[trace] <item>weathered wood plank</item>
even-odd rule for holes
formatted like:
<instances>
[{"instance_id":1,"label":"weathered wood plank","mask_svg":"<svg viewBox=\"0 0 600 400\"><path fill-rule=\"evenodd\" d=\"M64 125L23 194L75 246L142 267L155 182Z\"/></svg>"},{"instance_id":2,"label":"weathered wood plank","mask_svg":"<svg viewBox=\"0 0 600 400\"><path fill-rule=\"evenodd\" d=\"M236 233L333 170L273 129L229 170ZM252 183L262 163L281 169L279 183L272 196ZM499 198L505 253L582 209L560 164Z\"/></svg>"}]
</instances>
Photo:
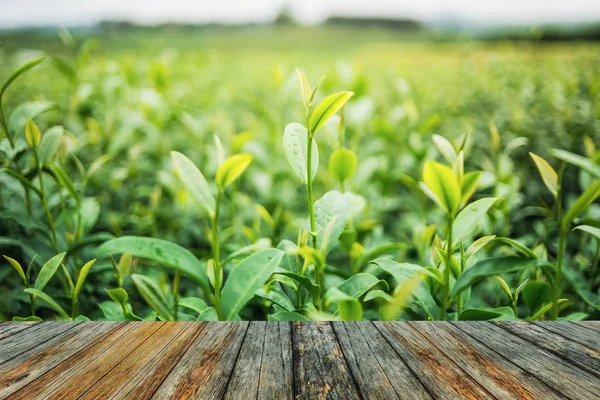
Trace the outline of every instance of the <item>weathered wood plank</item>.
<instances>
[{"instance_id":1,"label":"weathered wood plank","mask_svg":"<svg viewBox=\"0 0 600 400\"><path fill-rule=\"evenodd\" d=\"M39 323L27 329L23 330L20 334L8 336L0 342L0 365L33 348L49 340L62 334L80 324L79 322L47 322L45 323Z\"/></svg>"},{"instance_id":2,"label":"weathered wood plank","mask_svg":"<svg viewBox=\"0 0 600 400\"><path fill-rule=\"evenodd\" d=\"M192 345L164 381L153 397L159 399L187 399L191 398L200 399L219 399L223 397L232 370L237 359L242 342L248 326L248 322L210 322L200 333Z\"/></svg>"},{"instance_id":3,"label":"weathered wood plank","mask_svg":"<svg viewBox=\"0 0 600 400\"><path fill-rule=\"evenodd\" d=\"M134 376L138 372L150 362L157 362L156 356L161 353L163 349L169 346L171 342L187 329L189 324L182 322L167 322L161 326L131 353L99 380L92 385L79 399L88 399L90 400L111 398L120 392L123 387L127 384L128 377Z\"/></svg>"},{"instance_id":4,"label":"weathered wood plank","mask_svg":"<svg viewBox=\"0 0 600 400\"><path fill-rule=\"evenodd\" d=\"M294 398L293 385L292 350L292 339L291 322L268 322L266 326L265 337L265 343L263 350L260 373L260 379L257 399L261 400L267 400L276 398L283 400L290 400Z\"/></svg>"},{"instance_id":5,"label":"weathered wood plank","mask_svg":"<svg viewBox=\"0 0 600 400\"><path fill-rule=\"evenodd\" d=\"M477 340L536 377L565 396L574 400L578 399L591 398L600 392L600 381L596 377L566 361L489 322L452 322L455 326Z\"/></svg>"},{"instance_id":6,"label":"weathered wood plank","mask_svg":"<svg viewBox=\"0 0 600 400\"><path fill-rule=\"evenodd\" d=\"M563 399L564 397L560 395L551 388L521 368L513 364L492 350L481 344L450 324L441 324L433 322L411 322L412 326L416 329L430 342L443 352L447 357L451 359L466 373L496 398L527 399Z\"/></svg>"},{"instance_id":7,"label":"weathered wood plank","mask_svg":"<svg viewBox=\"0 0 600 400\"><path fill-rule=\"evenodd\" d=\"M431 399L430 395L419 381L414 377L409 369L386 340L371 322L333 322L332 325L337 336L348 364L363 398L390 399L398 398L403 399Z\"/></svg>"},{"instance_id":8,"label":"weathered wood plank","mask_svg":"<svg viewBox=\"0 0 600 400\"><path fill-rule=\"evenodd\" d=\"M566 338L547 329L549 323L545 323L540 325L524 322L508 321L499 321L496 324L504 329L556 355L573 363L600 378L600 352L589 348L575 341ZM600 332L596 337L597 341L600 342Z\"/></svg>"},{"instance_id":9,"label":"weathered wood plank","mask_svg":"<svg viewBox=\"0 0 600 400\"><path fill-rule=\"evenodd\" d=\"M114 398L137 400L150 398L155 392L186 352L206 325L206 323L202 322L200 323L190 323L187 330L181 333L157 354L154 359L149 362L134 375L127 379L125 385Z\"/></svg>"},{"instance_id":10,"label":"weathered wood plank","mask_svg":"<svg viewBox=\"0 0 600 400\"><path fill-rule=\"evenodd\" d=\"M402 322L375 322L375 325L414 374L424 385L434 398L453 399L488 399L493 398L486 390L475 381L464 373L456 364L429 342L410 325Z\"/></svg>"},{"instance_id":11,"label":"weathered wood plank","mask_svg":"<svg viewBox=\"0 0 600 400\"><path fill-rule=\"evenodd\" d=\"M29 384L33 384L36 380L61 363L88 346L123 325L117 322L94 322L85 324L80 324L69 330L62 335L51 339L36 347L21 354L0 366L0 398L4 398Z\"/></svg>"},{"instance_id":12,"label":"weathered wood plank","mask_svg":"<svg viewBox=\"0 0 600 400\"><path fill-rule=\"evenodd\" d=\"M228 385L225 395L225 399L235 399L244 400L256 398L258 394L263 351L265 343L265 336L266 322L255 321L250 323Z\"/></svg>"},{"instance_id":13,"label":"weathered wood plank","mask_svg":"<svg viewBox=\"0 0 600 400\"><path fill-rule=\"evenodd\" d=\"M107 373L120 363L123 359L136 350L138 346L146 340L161 326L164 322L131 322L126 325L127 331L124 335L110 335L104 340L94 342L103 345L92 349L85 349L79 354L79 359L74 363L69 362L73 368L64 368L63 362L58 367L55 375L54 369L23 389L15 394L15 398L24 399L68 399L77 398L84 393ZM106 346L104 342L109 342L111 346ZM32 390L36 391L29 395Z\"/></svg>"},{"instance_id":14,"label":"weathered wood plank","mask_svg":"<svg viewBox=\"0 0 600 400\"><path fill-rule=\"evenodd\" d=\"M292 328L294 383L295 395L297 399L360 399L360 395L336 337L330 324L326 322L293 322Z\"/></svg>"},{"instance_id":15,"label":"weathered wood plank","mask_svg":"<svg viewBox=\"0 0 600 400\"><path fill-rule=\"evenodd\" d=\"M571 322L577 325L582 326L595 331L600 332L600 321L573 321Z\"/></svg>"},{"instance_id":16,"label":"weathered wood plank","mask_svg":"<svg viewBox=\"0 0 600 400\"><path fill-rule=\"evenodd\" d=\"M0 328L0 341L5 338L20 332L33 326L39 323L37 322L5 322ZM1 346L1 341L0 344Z\"/></svg>"},{"instance_id":17,"label":"weathered wood plank","mask_svg":"<svg viewBox=\"0 0 600 400\"><path fill-rule=\"evenodd\" d=\"M548 331L558 334L564 337L588 347L600 353L600 333L582 326L565 321L555 321L553 322L533 322L537 325Z\"/></svg>"}]
</instances>

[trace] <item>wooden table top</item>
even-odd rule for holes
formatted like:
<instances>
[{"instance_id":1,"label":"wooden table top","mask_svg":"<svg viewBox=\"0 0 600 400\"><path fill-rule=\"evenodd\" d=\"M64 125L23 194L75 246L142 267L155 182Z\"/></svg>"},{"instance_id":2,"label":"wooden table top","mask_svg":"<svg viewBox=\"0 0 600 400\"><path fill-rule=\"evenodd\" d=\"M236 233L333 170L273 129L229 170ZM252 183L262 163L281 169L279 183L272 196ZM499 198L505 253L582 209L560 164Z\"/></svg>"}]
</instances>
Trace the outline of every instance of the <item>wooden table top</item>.
<instances>
[{"instance_id":1,"label":"wooden table top","mask_svg":"<svg viewBox=\"0 0 600 400\"><path fill-rule=\"evenodd\" d=\"M261 322L45 322L41 323L0 323L0 399L146 399L150 398L243 399L432 399L600 399L600 322Z\"/></svg>"}]
</instances>

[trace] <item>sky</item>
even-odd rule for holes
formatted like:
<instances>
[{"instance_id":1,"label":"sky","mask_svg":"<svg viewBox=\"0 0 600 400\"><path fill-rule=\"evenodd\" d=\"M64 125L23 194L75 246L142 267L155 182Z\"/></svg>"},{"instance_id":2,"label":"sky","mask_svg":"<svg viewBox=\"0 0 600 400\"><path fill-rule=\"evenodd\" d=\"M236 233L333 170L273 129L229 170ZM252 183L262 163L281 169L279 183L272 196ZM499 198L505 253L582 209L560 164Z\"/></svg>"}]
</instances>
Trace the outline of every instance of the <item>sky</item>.
<instances>
[{"instance_id":1,"label":"sky","mask_svg":"<svg viewBox=\"0 0 600 400\"><path fill-rule=\"evenodd\" d=\"M477 24L503 24L520 25L548 23L568 23L600 21L600 0L143 0L0 0L0 29L34 26L71 26L90 25L102 20L128 20L139 23L150 24L165 22L222 22L226 23L265 22L272 20L283 7L287 4L297 20L306 23L317 23L332 15L402 17L415 18L426 22L444 19L464 20Z\"/></svg>"}]
</instances>

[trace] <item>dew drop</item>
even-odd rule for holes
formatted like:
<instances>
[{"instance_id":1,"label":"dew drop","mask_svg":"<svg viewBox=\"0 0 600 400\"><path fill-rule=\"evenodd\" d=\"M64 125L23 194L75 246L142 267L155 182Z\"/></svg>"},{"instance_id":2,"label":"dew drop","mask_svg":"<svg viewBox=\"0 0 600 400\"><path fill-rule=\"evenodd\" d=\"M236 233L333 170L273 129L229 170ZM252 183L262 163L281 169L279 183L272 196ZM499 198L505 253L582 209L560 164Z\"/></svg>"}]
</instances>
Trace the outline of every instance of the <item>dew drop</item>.
<instances>
[{"instance_id":1,"label":"dew drop","mask_svg":"<svg viewBox=\"0 0 600 400\"><path fill-rule=\"evenodd\" d=\"M296 148L294 148L293 151L294 154L297 155L299 154L299 150Z\"/></svg>"}]
</instances>

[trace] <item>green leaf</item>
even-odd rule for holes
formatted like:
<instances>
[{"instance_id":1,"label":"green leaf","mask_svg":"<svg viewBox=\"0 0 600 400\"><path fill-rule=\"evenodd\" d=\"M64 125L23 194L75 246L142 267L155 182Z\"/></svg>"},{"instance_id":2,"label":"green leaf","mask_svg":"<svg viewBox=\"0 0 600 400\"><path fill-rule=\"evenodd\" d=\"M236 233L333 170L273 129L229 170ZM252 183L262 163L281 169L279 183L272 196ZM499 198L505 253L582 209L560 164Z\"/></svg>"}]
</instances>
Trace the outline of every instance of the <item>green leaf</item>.
<instances>
[{"instance_id":1,"label":"green leaf","mask_svg":"<svg viewBox=\"0 0 600 400\"><path fill-rule=\"evenodd\" d=\"M216 181L218 186L222 189L228 186L238 178L246 169L252 161L252 155L247 153L233 155L226 159L220 166L216 174Z\"/></svg>"},{"instance_id":2,"label":"green leaf","mask_svg":"<svg viewBox=\"0 0 600 400\"><path fill-rule=\"evenodd\" d=\"M293 312L281 311L276 313L268 315L268 320L271 321L310 321L310 319L300 314Z\"/></svg>"},{"instance_id":3,"label":"green leaf","mask_svg":"<svg viewBox=\"0 0 600 400\"><path fill-rule=\"evenodd\" d=\"M511 301L513 300L513 295L508 285L504 279L497 275L495 277L500 284L503 289L504 290Z\"/></svg>"},{"instance_id":4,"label":"green leaf","mask_svg":"<svg viewBox=\"0 0 600 400\"><path fill-rule=\"evenodd\" d=\"M472 171L474 172L469 172L463 175L461 186L461 191L462 195L461 202L464 203L471 197L476 190L482 173L481 171Z\"/></svg>"},{"instance_id":5,"label":"green leaf","mask_svg":"<svg viewBox=\"0 0 600 400\"><path fill-rule=\"evenodd\" d=\"M438 149L440 153L448 163L453 164L457 157L456 151L451 143L445 137L435 134L432 137L435 145Z\"/></svg>"},{"instance_id":6,"label":"green leaf","mask_svg":"<svg viewBox=\"0 0 600 400\"><path fill-rule=\"evenodd\" d=\"M52 159L58 150L63 134L63 126L54 126L45 132L40 143L38 151L38 156L40 164L44 164Z\"/></svg>"},{"instance_id":7,"label":"green leaf","mask_svg":"<svg viewBox=\"0 0 600 400\"><path fill-rule=\"evenodd\" d=\"M25 129L27 122L34 119L40 115L57 107L55 103L40 101L36 102L29 102L21 104L15 108L10 117L8 124L11 134L14 138L21 134Z\"/></svg>"},{"instance_id":8,"label":"green leaf","mask_svg":"<svg viewBox=\"0 0 600 400\"><path fill-rule=\"evenodd\" d=\"M550 154L559 159L573 165L577 166L591 175L596 179L600 179L600 166L594 163L591 159L560 149L551 149Z\"/></svg>"},{"instance_id":9,"label":"green leaf","mask_svg":"<svg viewBox=\"0 0 600 400\"><path fill-rule=\"evenodd\" d=\"M502 242L511 246L518 250L524 255L527 257L532 258L536 258L536 256L534 252L525 246L518 242L512 239L504 237L495 237L490 240L493 241L497 241Z\"/></svg>"},{"instance_id":10,"label":"green leaf","mask_svg":"<svg viewBox=\"0 0 600 400\"><path fill-rule=\"evenodd\" d=\"M40 317L36 316L20 317L16 316L12 318L12 321L19 322L39 322L43 321Z\"/></svg>"},{"instance_id":11,"label":"green leaf","mask_svg":"<svg viewBox=\"0 0 600 400\"><path fill-rule=\"evenodd\" d=\"M73 294L73 298L76 299L78 298L81 291L84 283L90 270L96 259L93 259L87 263L81 268L75 288Z\"/></svg>"},{"instance_id":12,"label":"green leaf","mask_svg":"<svg viewBox=\"0 0 600 400\"><path fill-rule=\"evenodd\" d=\"M461 274L460 266L456 259L453 255L449 257L447 251L438 247L437 246L436 251L440 260L442 261L445 268L450 268L450 271L453 277L456 278Z\"/></svg>"},{"instance_id":13,"label":"green leaf","mask_svg":"<svg viewBox=\"0 0 600 400\"><path fill-rule=\"evenodd\" d=\"M47 57L42 57L30 61L24 64L11 74L7 80L5 81L0 89L0 103L2 99L5 92L12 83L20 76L29 70L35 67L43 62Z\"/></svg>"},{"instance_id":14,"label":"green leaf","mask_svg":"<svg viewBox=\"0 0 600 400\"><path fill-rule=\"evenodd\" d=\"M487 307L483 307L479 308L472 308L466 309L459 315L459 320L464 321L472 321L495 320L512 320L516 319L512 310L508 307L491 308Z\"/></svg>"},{"instance_id":15,"label":"green leaf","mask_svg":"<svg viewBox=\"0 0 600 400\"><path fill-rule=\"evenodd\" d=\"M553 303L550 303L540 309L537 313L527 319L530 320L538 320L542 317L549 311L553 308ZM569 300L567 299L559 299L557 304L561 304Z\"/></svg>"},{"instance_id":16,"label":"green leaf","mask_svg":"<svg viewBox=\"0 0 600 400\"><path fill-rule=\"evenodd\" d=\"M296 72L299 78L300 84L300 90L303 104L308 108L312 91L312 90L308 81L302 72L297 68L296 67Z\"/></svg>"},{"instance_id":17,"label":"green leaf","mask_svg":"<svg viewBox=\"0 0 600 400\"><path fill-rule=\"evenodd\" d=\"M108 241L98 248L97 252L102 255L111 253L116 254L130 253L133 256L154 261L166 267L179 271L201 286L205 292L210 293L208 279L204 266L190 251L172 242L160 239L143 237L129 236L119 238Z\"/></svg>"},{"instance_id":18,"label":"green leaf","mask_svg":"<svg viewBox=\"0 0 600 400\"><path fill-rule=\"evenodd\" d=\"M50 168L56 181L64 188L65 188L70 195L76 202L77 204L81 204L81 200L78 194L73 182L61 166L57 164L51 164Z\"/></svg>"},{"instance_id":19,"label":"green leaf","mask_svg":"<svg viewBox=\"0 0 600 400\"><path fill-rule=\"evenodd\" d=\"M27 279L25 275L25 273L22 267L19 262L12 258L5 255L2 256L13 266L13 267L21 277L25 285L27 285Z\"/></svg>"},{"instance_id":20,"label":"green leaf","mask_svg":"<svg viewBox=\"0 0 600 400\"><path fill-rule=\"evenodd\" d=\"M373 275L366 273L358 273L343 282L336 287L328 290L326 296L328 303L338 302L340 300L348 297L358 299L372 289L381 286L387 290L388 286L386 282L377 278Z\"/></svg>"},{"instance_id":21,"label":"green leaf","mask_svg":"<svg viewBox=\"0 0 600 400\"><path fill-rule=\"evenodd\" d=\"M203 300L199 298L195 297L187 297L179 299L178 304L181 307L187 308L197 312L199 315L208 307L207 303Z\"/></svg>"},{"instance_id":22,"label":"green leaf","mask_svg":"<svg viewBox=\"0 0 600 400\"><path fill-rule=\"evenodd\" d=\"M221 313L224 320L233 320L245 304L253 297L255 292L262 287L275 270L283 258L284 252L277 249L268 249L257 253L247 258L233 268L227 279L222 292Z\"/></svg>"},{"instance_id":23,"label":"green leaf","mask_svg":"<svg viewBox=\"0 0 600 400\"><path fill-rule=\"evenodd\" d=\"M128 293L122 288L115 288L113 289L105 289L105 290L111 299L122 306L125 307L128 302Z\"/></svg>"},{"instance_id":24,"label":"green leaf","mask_svg":"<svg viewBox=\"0 0 600 400\"><path fill-rule=\"evenodd\" d=\"M361 304L357 299L353 298L348 298L337 301L340 318L343 321L358 321L362 320L363 314L363 310Z\"/></svg>"},{"instance_id":25,"label":"green leaf","mask_svg":"<svg viewBox=\"0 0 600 400\"><path fill-rule=\"evenodd\" d=\"M506 257L494 258L480 261L471 267L465 270L456 281L450 296L452 299L464 290L471 286L488 277L505 273L520 271L529 268L545 267L549 265L546 261L530 258L525 258L510 256Z\"/></svg>"},{"instance_id":26,"label":"green leaf","mask_svg":"<svg viewBox=\"0 0 600 400\"><path fill-rule=\"evenodd\" d=\"M501 198L483 198L468 205L458 214L453 224L453 229L454 235L453 245L459 244L464 240L470 238L478 233L479 228L484 217L487 213Z\"/></svg>"},{"instance_id":27,"label":"green leaf","mask_svg":"<svg viewBox=\"0 0 600 400\"><path fill-rule=\"evenodd\" d=\"M330 172L337 181L342 182L352 178L356 172L358 160L354 152L347 149L341 148L334 151L330 157L329 162L329 168Z\"/></svg>"},{"instance_id":28,"label":"green leaf","mask_svg":"<svg viewBox=\"0 0 600 400\"><path fill-rule=\"evenodd\" d=\"M284 151L285 155L290 166L295 175L299 178L302 183L307 184L308 142L308 133L305 127L297 123L290 123L285 127L283 139ZM319 164L319 155L317 143L314 139L311 139L312 150L311 167L311 179L315 177Z\"/></svg>"},{"instance_id":29,"label":"green leaf","mask_svg":"<svg viewBox=\"0 0 600 400\"><path fill-rule=\"evenodd\" d=\"M277 289L272 289L267 294L263 288L262 288L255 293L256 296L261 297L275 304L288 311L294 311L295 307L291 300L290 300L288 296L282 293Z\"/></svg>"},{"instance_id":30,"label":"green leaf","mask_svg":"<svg viewBox=\"0 0 600 400\"><path fill-rule=\"evenodd\" d=\"M309 292L314 303L317 303L320 299L321 293L321 289L319 285L314 284L312 280L308 277L300 275L296 273L292 272L279 268L273 273L285 276L291 278L295 280Z\"/></svg>"},{"instance_id":31,"label":"green leaf","mask_svg":"<svg viewBox=\"0 0 600 400\"><path fill-rule=\"evenodd\" d=\"M600 194L600 180L597 180L587 188L584 192L571 206L568 210L563 217L562 222L562 229L567 230L573 220L595 200Z\"/></svg>"},{"instance_id":32,"label":"green leaf","mask_svg":"<svg viewBox=\"0 0 600 400\"><path fill-rule=\"evenodd\" d=\"M432 161L427 161L424 166L423 179L424 182L427 187L438 200L442 207L450 213L454 213L459 208L461 201L461 189L457 179L451 168L442 164Z\"/></svg>"},{"instance_id":33,"label":"green leaf","mask_svg":"<svg viewBox=\"0 0 600 400\"><path fill-rule=\"evenodd\" d=\"M39 147L41 140L41 133L39 128L32 119L26 122L25 131L25 137L28 144L32 149L36 149Z\"/></svg>"},{"instance_id":34,"label":"green leaf","mask_svg":"<svg viewBox=\"0 0 600 400\"><path fill-rule=\"evenodd\" d=\"M315 202L315 217L317 228L320 233L317 239L318 247L321 253L326 256L336 244L338 239L344 230L347 221L350 216L351 208L351 197L347 194L343 194L335 190L328 192L320 199Z\"/></svg>"},{"instance_id":35,"label":"green leaf","mask_svg":"<svg viewBox=\"0 0 600 400\"><path fill-rule=\"evenodd\" d=\"M206 309L198 316L197 321L218 321L218 315L216 311L213 307L210 307Z\"/></svg>"},{"instance_id":36,"label":"green leaf","mask_svg":"<svg viewBox=\"0 0 600 400\"><path fill-rule=\"evenodd\" d=\"M131 278L136 287L148 305L164 320L175 320L170 310L170 307L164 295L156 283L151 279L143 275L137 274L132 274Z\"/></svg>"},{"instance_id":37,"label":"green leaf","mask_svg":"<svg viewBox=\"0 0 600 400\"><path fill-rule=\"evenodd\" d=\"M331 95L322 100L320 104L312 111L309 121L309 132L314 135L327 121L330 118L341 109L348 100L353 96L353 92L346 91L340 92Z\"/></svg>"},{"instance_id":38,"label":"green leaf","mask_svg":"<svg viewBox=\"0 0 600 400\"><path fill-rule=\"evenodd\" d=\"M212 217L214 217L216 205L215 199L209 186L209 185L204 176L194 163L184 155L178 152L172 151L171 156L174 168L176 173L183 185L187 193Z\"/></svg>"},{"instance_id":39,"label":"green leaf","mask_svg":"<svg viewBox=\"0 0 600 400\"><path fill-rule=\"evenodd\" d=\"M524 286L521 291L521 297L532 314L545 305L553 302L553 289L548 283L541 281L529 280Z\"/></svg>"},{"instance_id":40,"label":"green leaf","mask_svg":"<svg viewBox=\"0 0 600 400\"><path fill-rule=\"evenodd\" d=\"M574 230L577 229L588 233L600 240L600 229L598 228L587 225L581 225L576 227L575 226Z\"/></svg>"},{"instance_id":41,"label":"green leaf","mask_svg":"<svg viewBox=\"0 0 600 400\"><path fill-rule=\"evenodd\" d=\"M419 285L424 282L419 274L413 274L411 277L405 280L399 285L396 288L391 302L380 308L381 319L385 321L396 320L400 312L409 304L411 299L415 294Z\"/></svg>"},{"instance_id":42,"label":"green leaf","mask_svg":"<svg viewBox=\"0 0 600 400\"><path fill-rule=\"evenodd\" d=\"M573 268L567 264L565 264L562 269L563 275L565 279L573 288L579 297L587 304L596 310L600 310L600 295L599 295L588 290L588 283L585 277L584 277L577 271Z\"/></svg>"},{"instance_id":43,"label":"green leaf","mask_svg":"<svg viewBox=\"0 0 600 400\"><path fill-rule=\"evenodd\" d=\"M378 259L370 262L378 266L388 273L393 276L397 283L398 284L405 280L407 276L405 272L408 271L417 273L428 276L441 283L439 276L435 273L421 266L413 264L407 263L399 263L395 261L388 259Z\"/></svg>"},{"instance_id":44,"label":"green leaf","mask_svg":"<svg viewBox=\"0 0 600 400\"><path fill-rule=\"evenodd\" d=\"M63 252L53 257L44 264L41 269L38 275L34 284L34 288L39 291L43 291L43 290L49 281L55 274L67 253Z\"/></svg>"},{"instance_id":45,"label":"green leaf","mask_svg":"<svg viewBox=\"0 0 600 400\"><path fill-rule=\"evenodd\" d=\"M555 170L542 158L530 152L529 154L535 163L544 183L553 195L555 197L557 196L558 180L558 176Z\"/></svg>"},{"instance_id":46,"label":"green leaf","mask_svg":"<svg viewBox=\"0 0 600 400\"><path fill-rule=\"evenodd\" d=\"M382 290L379 290L375 289L377 290L372 290L367 293L363 298L363 302L366 302L377 299L382 299L386 301L386 302L390 302L392 301L392 297L386 292Z\"/></svg>"},{"instance_id":47,"label":"green leaf","mask_svg":"<svg viewBox=\"0 0 600 400\"><path fill-rule=\"evenodd\" d=\"M40 299L49 305L65 319L68 320L69 318L68 314L65 311L58 303L48 295L40 290L31 288L27 288L23 290L29 294L31 294L37 298Z\"/></svg>"}]
</instances>

